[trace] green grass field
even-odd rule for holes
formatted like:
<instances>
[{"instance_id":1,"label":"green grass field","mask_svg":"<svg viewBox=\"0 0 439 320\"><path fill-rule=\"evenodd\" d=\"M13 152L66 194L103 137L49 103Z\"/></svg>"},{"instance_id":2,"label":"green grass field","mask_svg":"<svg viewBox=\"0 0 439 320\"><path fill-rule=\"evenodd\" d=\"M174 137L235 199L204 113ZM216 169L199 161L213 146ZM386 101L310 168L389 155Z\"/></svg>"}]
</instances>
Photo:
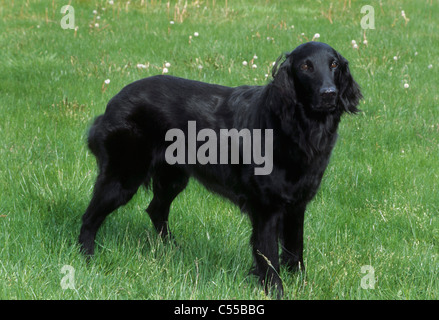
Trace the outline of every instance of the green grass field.
<instances>
[{"instance_id":1,"label":"green grass field","mask_svg":"<svg viewBox=\"0 0 439 320\"><path fill-rule=\"evenodd\" d=\"M98 235L97 255L88 265L78 251L77 240L82 216L88 204L96 174L95 160L85 145L86 132L93 118L103 112L109 99L129 82L168 70L168 74L231 86L268 83L272 63L279 55L320 34L316 40L330 44L350 61L351 71L364 92L360 116L345 116L340 126L339 139L318 195L308 207L305 223L305 254L306 273L292 274L282 270L286 299L439 299L439 93L438 80L439 58L439 5L437 1L294 1L194 0L180 1L151 0L133 1L74 1L0 0L0 299L268 299L254 276L247 275L252 265L249 221L229 202L208 192L194 180L173 204L169 221L179 246L164 244L159 240L145 211L152 194L142 189L129 204L108 217ZM74 7L75 29L63 29L61 7L68 4ZM362 30L363 5L374 7L375 29ZM64 274L64 265L73 267Z\"/></svg>"}]
</instances>

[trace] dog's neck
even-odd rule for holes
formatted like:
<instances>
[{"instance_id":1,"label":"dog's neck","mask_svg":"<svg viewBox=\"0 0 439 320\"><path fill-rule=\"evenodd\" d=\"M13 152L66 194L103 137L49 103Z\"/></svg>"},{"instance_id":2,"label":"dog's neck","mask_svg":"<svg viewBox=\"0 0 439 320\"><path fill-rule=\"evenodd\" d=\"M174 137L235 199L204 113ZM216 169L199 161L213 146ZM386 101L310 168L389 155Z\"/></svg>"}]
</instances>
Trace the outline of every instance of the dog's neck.
<instances>
[{"instance_id":1,"label":"dog's neck","mask_svg":"<svg viewBox=\"0 0 439 320\"><path fill-rule=\"evenodd\" d=\"M321 155L328 155L334 146L337 138L337 129L343 112L338 109L332 112L313 112L308 108L292 99L288 100L280 101L278 89L275 85L270 84L265 87L266 93L265 108L261 106L258 117L259 125L260 129L273 128L274 140L284 141L289 140L291 145L304 153L310 162L315 157Z\"/></svg>"}]
</instances>

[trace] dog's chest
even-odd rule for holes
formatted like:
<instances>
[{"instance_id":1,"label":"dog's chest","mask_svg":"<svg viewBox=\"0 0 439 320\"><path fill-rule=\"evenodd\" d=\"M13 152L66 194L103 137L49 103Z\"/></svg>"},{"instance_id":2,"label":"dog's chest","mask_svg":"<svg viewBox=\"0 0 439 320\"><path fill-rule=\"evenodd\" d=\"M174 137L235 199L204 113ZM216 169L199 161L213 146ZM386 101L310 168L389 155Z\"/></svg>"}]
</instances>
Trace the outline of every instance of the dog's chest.
<instances>
[{"instance_id":1,"label":"dog's chest","mask_svg":"<svg viewBox=\"0 0 439 320\"><path fill-rule=\"evenodd\" d=\"M309 163L305 163L298 161L291 162L289 166L285 168L275 167L273 171L272 182L271 186L273 187L271 193L273 197L278 197L278 202L282 202L290 204L301 203L309 203L316 194L321 183L324 173L329 162L330 152L318 155L316 155Z\"/></svg>"}]
</instances>

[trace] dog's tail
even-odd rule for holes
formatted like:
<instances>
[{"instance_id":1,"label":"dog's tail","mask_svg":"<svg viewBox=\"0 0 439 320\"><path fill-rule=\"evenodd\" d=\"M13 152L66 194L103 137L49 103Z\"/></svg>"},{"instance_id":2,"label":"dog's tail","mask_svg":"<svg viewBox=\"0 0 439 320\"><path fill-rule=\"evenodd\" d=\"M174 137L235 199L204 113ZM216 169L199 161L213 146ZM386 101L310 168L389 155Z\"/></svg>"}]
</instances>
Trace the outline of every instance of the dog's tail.
<instances>
[{"instance_id":1,"label":"dog's tail","mask_svg":"<svg viewBox=\"0 0 439 320\"><path fill-rule=\"evenodd\" d=\"M105 154L103 138L103 114L95 119L93 124L90 128L88 134L88 146L91 152L95 155L99 169L101 168L102 161L105 159Z\"/></svg>"}]
</instances>

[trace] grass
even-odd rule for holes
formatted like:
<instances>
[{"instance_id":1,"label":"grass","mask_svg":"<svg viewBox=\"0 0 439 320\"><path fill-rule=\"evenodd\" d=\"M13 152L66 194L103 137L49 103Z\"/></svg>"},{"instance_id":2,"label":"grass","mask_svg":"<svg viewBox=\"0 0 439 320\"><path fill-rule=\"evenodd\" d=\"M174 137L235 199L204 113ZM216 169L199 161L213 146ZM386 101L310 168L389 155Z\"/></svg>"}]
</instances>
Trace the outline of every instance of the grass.
<instances>
[{"instance_id":1,"label":"grass","mask_svg":"<svg viewBox=\"0 0 439 320\"><path fill-rule=\"evenodd\" d=\"M193 180L173 204L170 223L179 245L165 245L158 239L144 210L152 196L142 189L131 202L108 218L99 233L97 255L88 266L80 254L76 243L82 215L89 201L96 172L94 159L85 146L85 135L93 117L102 113L108 100L125 85L140 78L162 73L165 63L170 62L169 74L231 86L266 83L271 64L279 55L320 34L319 41L331 44L350 61L351 69L365 96L361 104L362 115L344 118L340 128L340 136L320 191L308 208L305 223L305 255L306 273L297 275L281 270L286 299L438 299L439 205L439 96L437 82L439 26L436 22L439 6L435 1L336 1L227 1L183 1L116 1L112 6L106 1L74 1L76 31L61 29L61 3L45 1L0 1L0 179L0 299L267 299L255 278L247 275L252 263L249 239L251 230L248 220L230 203L210 193ZM375 8L375 30L361 30L361 7L367 4ZM66 264L75 268L74 289L61 289L62 269ZM373 266L374 289L363 289L360 281L371 273L360 273L363 266ZM351 40L356 40L359 49L353 49ZM405 11L408 22L400 15Z\"/></svg>"}]
</instances>

